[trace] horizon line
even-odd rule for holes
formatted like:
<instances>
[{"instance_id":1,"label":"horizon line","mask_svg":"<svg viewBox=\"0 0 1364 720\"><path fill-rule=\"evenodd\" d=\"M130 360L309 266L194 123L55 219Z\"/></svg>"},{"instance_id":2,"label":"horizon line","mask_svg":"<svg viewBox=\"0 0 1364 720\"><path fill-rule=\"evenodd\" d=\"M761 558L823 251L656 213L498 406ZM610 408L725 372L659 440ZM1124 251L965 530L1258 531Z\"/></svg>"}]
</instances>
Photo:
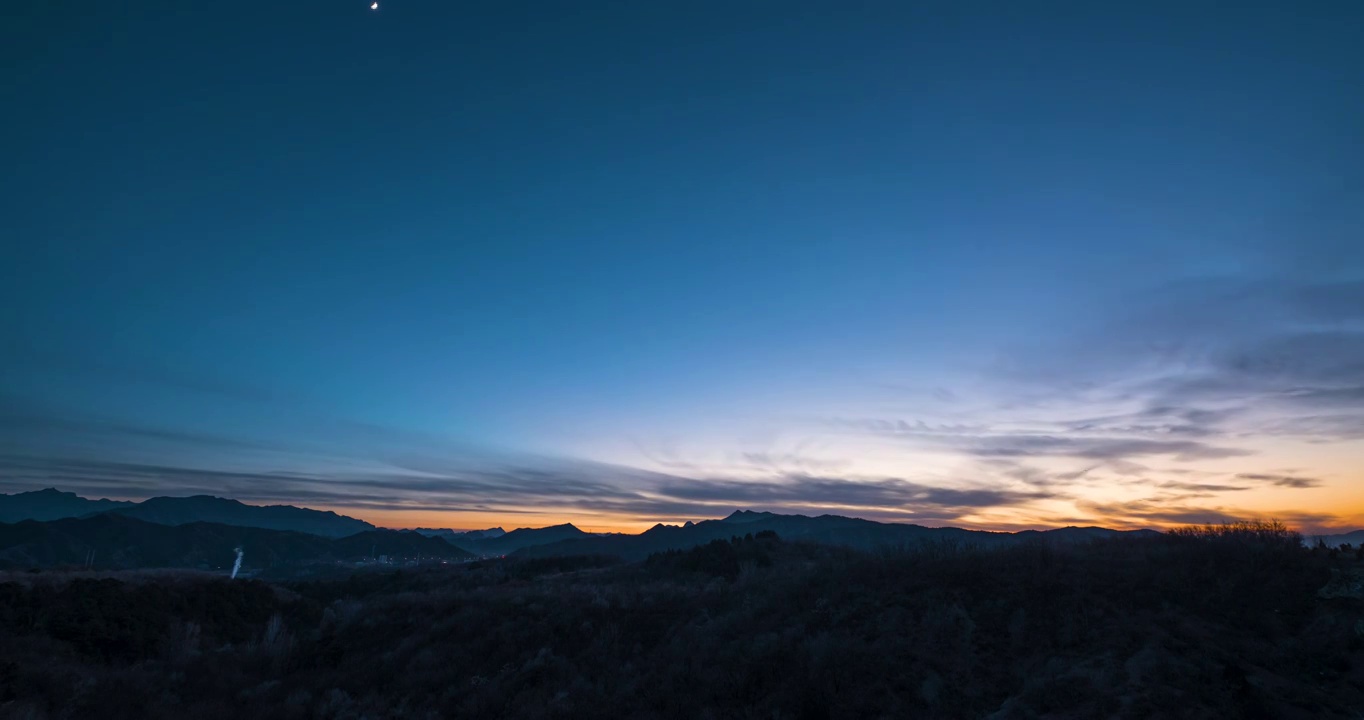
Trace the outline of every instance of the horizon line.
<instances>
[{"instance_id":1,"label":"horizon line","mask_svg":"<svg viewBox=\"0 0 1364 720\"><path fill-rule=\"evenodd\" d=\"M496 526L463 528L451 527L382 525L332 508L321 508L289 503L261 503L213 494L126 496L122 499L107 497L92 498L53 486L0 494L4 497L48 491L71 495L90 502L126 502L137 504L158 498L186 499L199 497L230 501L253 507L286 507L334 515L368 524L377 529L396 531L410 531L425 530L458 532L476 532L502 528L506 532L543 529L568 525L590 534L613 534L638 535L656 527L683 527L687 524L724 520L742 513L763 514L784 517L836 517L880 524L914 526L933 529L949 529L1006 534L1092 528L1121 532L1136 532L1144 530L1162 532L1181 527L1219 526L1242 522L1269 521L1279 522L1305 538L1352 533L1364 528L1316 528L1312 530L1277 520L1272 514L1173 524L1167 526L1151 525L1114 527L1101 524L1036 524L989 528L954 525L929 525L924 523L878 520L860 516L824 512L817 514L754 509L755 506L736 507L727 514L716 517L659 520L643 530L633 532L593 530L568 521L535 526L519 526L506 531L503 526L513 523L499 522Z\"/></svg>"}]
</instances>

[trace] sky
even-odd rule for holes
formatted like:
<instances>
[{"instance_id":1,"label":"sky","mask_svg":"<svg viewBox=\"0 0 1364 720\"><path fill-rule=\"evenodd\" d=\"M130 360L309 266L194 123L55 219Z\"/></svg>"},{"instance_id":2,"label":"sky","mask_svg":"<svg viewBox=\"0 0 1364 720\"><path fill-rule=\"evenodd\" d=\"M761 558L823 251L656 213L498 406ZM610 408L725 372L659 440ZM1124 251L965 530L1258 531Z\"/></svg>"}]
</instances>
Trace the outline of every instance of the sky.
<instances>
[{"instance_id":1,"label":"sky","mask_svg":"<svg viewBox=\"0 0 1364 720\"><path fill-rule=\"evenodd\" d=\"M10 3L0 26L6 172L0 174L0 493L54 486L94 497L206 494L330 509L392 527L536 526L568 521L593 530L634 530L746 508L1002 530L1077 524L1135 528L1272 516L1307 530L1364 526L1364 56L1362 3L1016 2L473 3L419 0L293 0L277 3Z\"/></svg>"}]
</instances>

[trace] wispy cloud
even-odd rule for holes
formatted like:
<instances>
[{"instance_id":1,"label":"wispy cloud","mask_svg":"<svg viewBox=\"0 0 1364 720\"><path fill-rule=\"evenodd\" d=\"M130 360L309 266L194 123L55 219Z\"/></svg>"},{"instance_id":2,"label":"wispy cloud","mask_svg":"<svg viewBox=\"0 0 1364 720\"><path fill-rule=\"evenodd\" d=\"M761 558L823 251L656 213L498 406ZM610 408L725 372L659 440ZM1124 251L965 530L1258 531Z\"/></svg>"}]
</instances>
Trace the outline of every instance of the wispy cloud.
<instances>
[{"instance_id":1,"label":"wispy cloud","mask_svg":"<svg viewBox=\"0 0 1364 720\"><path fill-rule=\"evenodd\" d=\"M1156 484L1160 489L1177 490L1188 492L1199 493L1243 492L1253 489L1250 485L1228 485L1212 483L1197 483L1177 481L1164 481Z\"/></svg>"},{"instance_id":2,"label":"wispy cloud","mask_svg":"<svg viewBox=\"0 0 1364 720\"><path fill-rule=\"evenodd\" d=\"M1237 448L1221 447L1190 440L1155 440L1136 438L1119 439L1041 435L1004 435L977 438L965 448L974 455L1008 457L1039 456L1068 457L1099 460L1120 460L1136 457L1167 455L1182 461L1205 459L1221 459L1251 455L1252 451Z\"/></svg>"},{"instance_id":3,"label":"wispy cloud","mask_svg":"<svg viewBox=\"0 0 1364 720\"><path fill-rule=\"evenodd\" d=\"M1252 473L1243 473L1236 476L1240 479L1265 482L1276 486L1294 488L1313 488L1319 486L1323 483L1320 479L1309 477Z\"/></svg>"},{"instance_id":4,"label":"wispy cloud","mask_svg":"<svg viewBox=\"0 0 1364 720\"><path fill-rule=\"evenodd\" d=\"M1254 454L1251 450L1216 445L1180 436L1200 437L1213 434L1212 428L1195 426L1188 430L1160 430L1150 427L1097 426L1093 421L1030 423L1030 427L1046 427L1050 432L1039 433L1029 429L1006 431L997 427L966 425L935 426L901 420L867 419L852 420L839 418L828 421L831 426L840 430L870 434L917 444L923 447L940 448L980 457L1014 457L1045 456L1107 461L1118 461L1147 456L1169 456L1182 461L1239 457ZM1154 438L1148 435L1162 434L1176 437Z\"/></svg>"},{"instance_id":5,"label":"wispy cloud","mask_svg":"<svg viewBox=\"0 0 1364 720\"><path fill-rule=\"evenodd\" d=\"M296 393L286 393L256 385L239 382L208 374L189 371L147 358L122 358L107 354L81 354L47 351L28 346L6 354L3 367L24 372L63 376L97 381L103 384L129 385L198 396L206 396L214 400L250 403L300 402Z\"/></svg>"},{"instance_id":6,"label":"wispy cloud","mask_svg":"<svg viewBox=\"0 0 1364 720\"><path fill-rule=\"evenodd\" d=\"M714 505L744 505L761 504L771 507L849 507L874 509L951 511L962 514L986 508L1017 504L1054 497L1055 493L1039 490L1007 490L983 487L971 488L940 487L894 478L856 481L842 478L789 476L778 480L760 481L744 481L711 479L676 481L659 486L659 492L671 497L702 501Z\"/></svg>"},{"instance_id":7,"label":"wispy cloud","mask_svg":"<svg viewBox=\"0 0 1364 720\"><path fill-rule=\"evenodd\" d=\"M116 418L97 416L71 409L60 408L11 394L0 393L0 450L6 444L29 447L55 440L68 447L77 442L98 446L111 446L152 442L194 447L204 450L237 451L266 449L280 445L252 439L158 427Z\"/></svg>"},{"instance_id":8,"label":"wispy cloud","mask_svg":"<svg viewBox=\"0 0 1364 720\"><path fill-rule=\"evenodd\" d=\"M1102 522L1114 526L1148 526L1152 524L1187 524L1224 523L1250 519L1264 519L1271 517L1297 527L1310 528L1331 527L1337 520L1336 516L1326 513L1285 509L1271 514L1214 506L1183 505L1173 498L1165 500L1143 500L1109 503L1082 501L1075 503L1080 510Z\"/></svg>"}]
</instances>

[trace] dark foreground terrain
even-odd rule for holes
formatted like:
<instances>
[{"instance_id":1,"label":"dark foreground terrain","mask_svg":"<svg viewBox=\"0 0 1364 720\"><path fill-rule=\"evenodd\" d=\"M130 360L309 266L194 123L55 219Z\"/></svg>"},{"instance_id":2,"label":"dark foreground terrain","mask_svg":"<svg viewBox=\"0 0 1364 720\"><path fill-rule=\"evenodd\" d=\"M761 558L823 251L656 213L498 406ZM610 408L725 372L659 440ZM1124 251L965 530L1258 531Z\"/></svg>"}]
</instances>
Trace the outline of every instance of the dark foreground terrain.
<instances>
[{"instance_id":1,"label":"dark foreground terrain","mask_svg":"<svg viewBox=\"0 0 1364 720\"><path fill-rule=\"evenodd\" d=\"M769 532L652 556L641 564L589 558L513 559L427 569L363 572L335 580L275 584L181 571L106 573L12 572L0 578L0 716L22 718L804 718L1237 718L1364 718L1364 611L1356 551L1303 548L1295 535L1274 527L1238 527L1060 545L1039 542L982 551L939 543L877 555L782 541Z\"/></svg>"}]
</instances>

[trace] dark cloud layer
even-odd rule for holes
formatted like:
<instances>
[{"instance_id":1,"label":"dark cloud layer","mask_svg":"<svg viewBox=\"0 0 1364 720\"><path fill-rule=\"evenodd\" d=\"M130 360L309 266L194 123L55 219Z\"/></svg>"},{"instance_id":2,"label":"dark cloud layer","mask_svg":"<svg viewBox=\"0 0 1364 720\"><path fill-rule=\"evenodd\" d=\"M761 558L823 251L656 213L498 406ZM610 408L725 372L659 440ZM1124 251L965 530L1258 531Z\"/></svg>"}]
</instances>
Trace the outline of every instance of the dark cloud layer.
<instances>
[{"instance_id":1,"label":"dark cloud layer","mask_svg":"<svg viewBox=\"0 0 1364 720\"><path fill-rule=\"evenodd\" d=\"M357 510L394 510L516 512L530 509L604 512L642 518L711 517L742 506L814 512L832 508L863 516L888 516L949 521L981 509L1021 503L1052 496L1045 491L1014 491L939 487L897 479L861 480L793 475L775 480L691 479L615 466L567 461L555 468L520 466L453 471L441 476L420 477L400 473L353 476L322 476L281 472L235 472L171 466L75 459L59 460L9 456L0 458L0 484L20 489L51 485L94 496L143 497L164 494L215 494L255 502L300 502Z\"/></svg>"}]
</instances>

